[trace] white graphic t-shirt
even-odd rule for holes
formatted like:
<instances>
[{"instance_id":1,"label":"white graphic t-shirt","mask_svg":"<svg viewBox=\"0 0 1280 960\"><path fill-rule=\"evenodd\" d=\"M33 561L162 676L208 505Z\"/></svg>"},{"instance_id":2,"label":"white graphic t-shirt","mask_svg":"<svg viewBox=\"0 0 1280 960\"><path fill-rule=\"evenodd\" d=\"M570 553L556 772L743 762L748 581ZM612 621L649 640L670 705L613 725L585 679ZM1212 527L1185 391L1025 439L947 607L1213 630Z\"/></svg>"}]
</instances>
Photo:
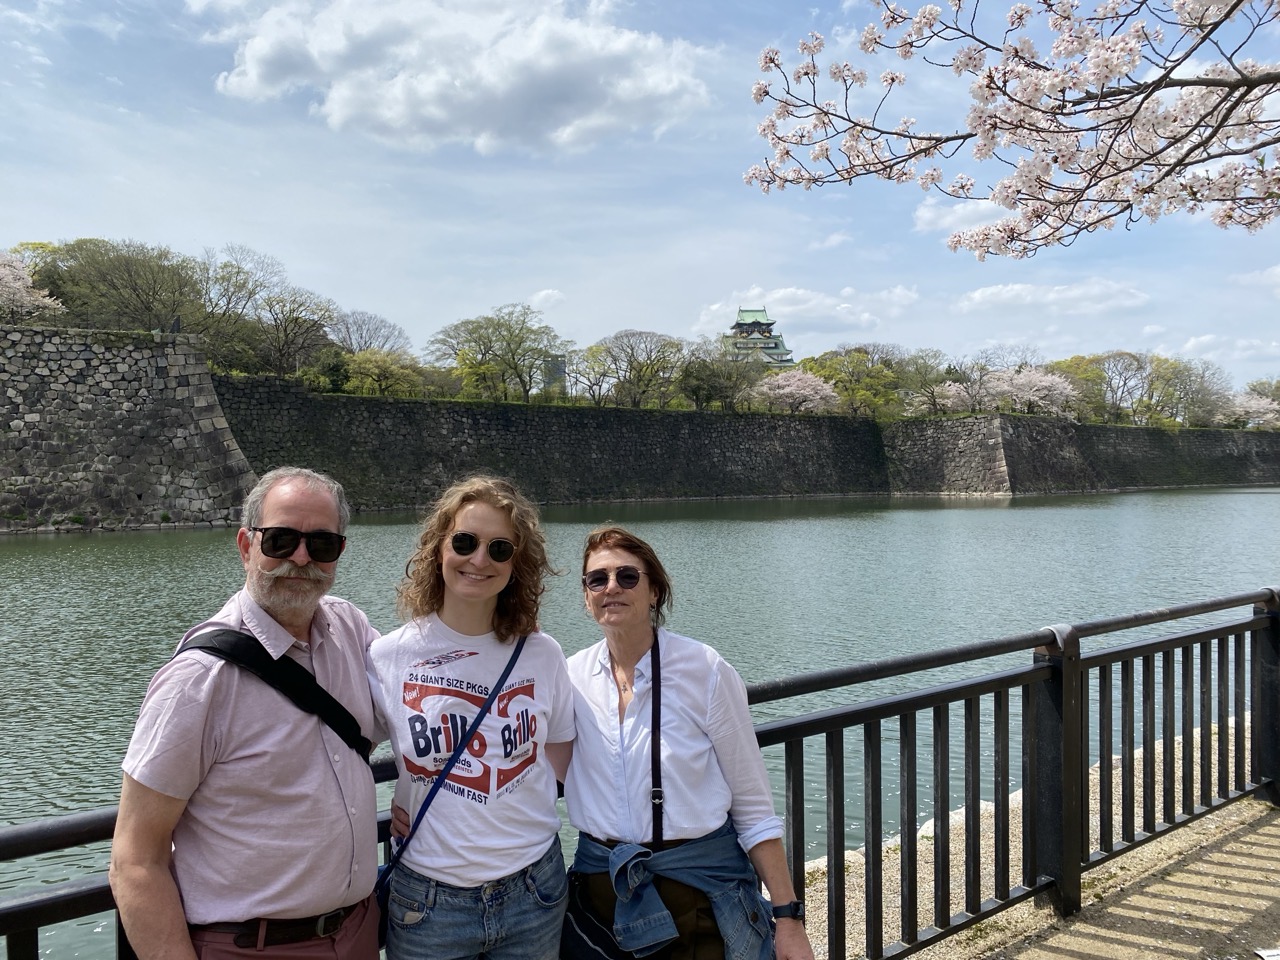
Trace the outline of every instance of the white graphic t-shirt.
<instances>
[{"instance_id":1,"label":"white graphic t-shirt","mask_svg":"<svg viewBox=\"0 0 1280 960\"><path fill-rule=\"evenodd\" d=\"M538 631L530 635L509 678L429 808L401 862L414 871L447 884L469 888L514 873L539 859L560 829L555 774L546 755L545 745L574 739L573 697L563 653L555 639ZM368 672L375 703L385 719L400 772L396 797L414 819L436 775L476 716L513 652L515 642L499 643L493 634L468 636L454 632L430 614L375 640L368 650Z\"/></svg>"}]
</instances>

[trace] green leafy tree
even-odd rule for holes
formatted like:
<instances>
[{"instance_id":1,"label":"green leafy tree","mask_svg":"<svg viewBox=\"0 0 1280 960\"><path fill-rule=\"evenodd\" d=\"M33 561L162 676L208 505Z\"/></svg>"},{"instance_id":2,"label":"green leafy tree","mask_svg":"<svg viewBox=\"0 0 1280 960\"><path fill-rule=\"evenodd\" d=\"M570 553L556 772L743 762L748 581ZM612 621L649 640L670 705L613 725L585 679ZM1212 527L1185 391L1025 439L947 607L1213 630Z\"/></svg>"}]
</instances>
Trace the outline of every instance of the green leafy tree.
<instances>
[{"instance_id":1,"label":"green leafy tree","mask_svg":"<svg viewBox=\"0 0 1280 960\"><path fill-rule=\"evenodd\" d=\"M70 327L175 331L203 316L203 309L198 261L163 246L151 246L134 240L114 241L84 238L51 247L35 254L35 283L60 301L66 309L61 321Z\"/></svg>"},{"instance_id":2,"label":"green leafy tree","mask_svg":"<svg viewBox=\"0 0 1280 960\"><path fill-rule=\"evenodd\" d=\"M379 396L412 397L419 393L421 386L421 375L416 360L408 352L379 349L367 349L352 354L348 362L349 376L348 386L361 394Z\"/></svg>"},{"instance_id":3,"label":"green leafy tree","mask_svg":"<svg viewBox=\"0 0 1280 960\"><path fill-rule=\"evenodd\" d=\"M717 403L723 411L731 412L750 404L752 390L766 373L765 363L755 359L743 360L718 337L704 337L687 347L685 361L676 378L675 385L693 404L696 410L706 410Z\"/></svg>"},{"instance_id":4,"label":"green leafy tree","mask_svg":"<svg viewBox=\"0 0 1280 960\"><path fill-rule=\"evenodd\" d=\"M492 400L509 400L516 396L527 404L534 387L541 381L548 361L567 352L569 344L560 338L551 327L537 322L542 314L525 304L507 304L495 309L492 314L458 321L443 328L429 343L428 358L455 364L464 384L464 394Z\"/></svg>"},{"instance_id":5,"label":"green leafy tree","mask_svg":"<svg viewBox=\"0 0 1280 960\"><path fill-rule=\"evenodd\" d=\"M675 388L675 383L684 359L683 343L677 338L660 333L627 329L614 334L599 341L600 356L608 366L612 376L612 394L617 405L637 408L651 404L661 408L667 405Z\"/></svg>"},{"instance_id":6,"label":"green leafy tree","mask_svg":"<svg viewBox=\"0 0 1280 960\"><path fill-rule=\"evenodd\" d=\"M1045 365L1045 370L1066 377L1074 389L1075 396L1071 409L1080 422L1104 422L1107 418L1105 375L1102 369L1091 356L1075 355L1067 359L1050 362Z\"/></svg>"},{"instance_id":7,"label":"green leafy tree","mask_svg":"<svg viewBox=\"0 0 1280 960\"><path fill-rule=\"evenodd\" d=\"M943 351L925 348L905 353L895 364L894 368L897 375L899 390L914 411L929 414L943 413L944 405L938 388L948 380L945 371L947 359Z\"/></svg>"},{"instance_id":8,"label":"green leafy tree","mask_svg":"<svg viewBox=\"0 0 1280 960\"><path fill-rule=\"evenodd\" d=\"M418 365L419 395L428 399L455 399L462 393L463 387L462 381L455 368L436 365Z\"/></svg>"},{"instance_id":9,"label":"green leafy tree","mask_svg":"<svg viewBox=\"0 0 1280 960\"><path fill-rule=\"evenodd\" d=\"M612 388L614 381L613 369L602 345L598 343L582 349L569 350L566 360L566 378L574 393L586 397L593 406L602 407Z\"/></svg>"},{"instance_id":10,"label":"green leafy tree","mask_svg":"<svg viewBox=\"0 0 1280 960\"><path fill-rule=\"evenodd\" d=\"M895 372L888 364L893 362L883 354L876 356L863 347L853 346L826 352L815 358L803 358L801 368L822 378L833 386L847 412L857 415L877 417L883 419L898 415L902 409L902 401L898 394L899 381Z\"/></svg>"},{"instance_id":11,"label":"green leafy tree","mask_svg":"<svg viewBox=\"0 0 1280 960\"><path fill-rule=\"evenodd\" d=\"M278 260L244 246L229 244L219 251L207 247L197 265L203 311L201 316L188 323L185 330L200 334L209 363L215 368L255 373L267 370L265 359L266 346L261 315L265 298L288 284L284 268Z\"/></svg>"},{"instance_id":12,"label":"green leafy tree","mask_svg":"<svg viewBox=\"0 0 1280 960\"><path fill-rule=\"evenodd\" d=\"M330 345L325 331L337 306L332 301L306 289L294 286L287 286L269 293L262 298L259 318L262 324L263 340L263 361L267 371L280 375L297 374L317 356L323 348Z\"/></svg>"},{"instance_id":13,"label":"green leafy tree","mask_svg":"<svg viewBox=\"0 0 1280 960\"><path fill-rule=\"evenodd\" d=\"M305 378L310 385L319 392L339 393L345 391L350 375L350 354L339 346L331 344L320 349L312 358L304 374Z\"/></svg>"},{"instance_id":14,"label":"green leafy tree","mask_svg":"<svg viewBox=\"0 0 1280 960\"><path fill-rule=\"evenodd\" d=\"M525 304L512 303L496 308L491 318L496 325L496 358L505 379L519 391L523 402L528 403L534 388L542 382L550 361L567 353L571 345L560 337L551 326L538 322L542 313Z\"/></svg>"}]
</instances>

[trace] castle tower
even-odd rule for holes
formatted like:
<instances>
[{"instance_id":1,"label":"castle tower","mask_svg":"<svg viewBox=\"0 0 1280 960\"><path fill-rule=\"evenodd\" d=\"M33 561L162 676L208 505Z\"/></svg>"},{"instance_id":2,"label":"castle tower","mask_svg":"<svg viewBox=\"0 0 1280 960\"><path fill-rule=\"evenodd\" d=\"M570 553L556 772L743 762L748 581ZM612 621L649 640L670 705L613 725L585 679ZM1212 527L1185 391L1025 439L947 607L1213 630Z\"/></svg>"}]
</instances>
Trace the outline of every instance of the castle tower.
<instances>
[{"instance_id":1,"label":"castle tower","mask_svg":"<svg viewBox=\"0 0 1280 960\"><path fill-rule=\"evenodd\" d=\"M773 332L774 321L770 320L765 309L749 309L739 308L736 322L732 325L731 332L722 336L726 344L740 359L759 359L771 369L785 369L797 366L781 335Z\"/></svg>"}]
</instances>

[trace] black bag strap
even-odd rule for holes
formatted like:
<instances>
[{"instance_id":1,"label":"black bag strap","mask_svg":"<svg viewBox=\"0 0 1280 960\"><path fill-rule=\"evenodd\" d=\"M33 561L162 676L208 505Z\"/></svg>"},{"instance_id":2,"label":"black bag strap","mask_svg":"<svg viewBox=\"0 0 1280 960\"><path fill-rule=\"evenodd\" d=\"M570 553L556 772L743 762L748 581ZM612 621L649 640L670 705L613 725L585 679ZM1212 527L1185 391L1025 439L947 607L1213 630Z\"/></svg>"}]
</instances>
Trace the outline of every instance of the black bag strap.
<instances>
[{"instance_id":1,"label":"black bag strap","mask_svg":"<svg viewBox=\"0 0 1280 960\"><path fill-rule=\"evenodd\" d=\"M459 758L479 729L481 723L507 681L526 643L527 635L521 635L497 682L491 689L487 698L463 736L459 740L446 763L436 775L429 790L420 807L408 834L398 846L385 866L381 869L375 889L378 894L390 882L390 878L422 821L428 808Z\"/></svg>"},{"instance_id":2,"label":"black bag strap","mask_svg":"<svg viewBox=\"0 0 1280 960\"><path fill-rule=\"evenodd\" d=\"M657 627L653 631L653 642L651 650L652 691L651 708L652 712L651 751L651 797L653 826L652 847L656 852L664 848L663 831L663 808L664 796L662 787L660 753L660 727L661 709L660 656Z\"/></svg>"},{"instance_id":3,"label":"black bag strap","mask_svg":"<svg viewBox=\"0 0 1280 960\"><path fill-rule=\"evenodd\" d=\"M200 650L237 665L256 676L282 694L302 710L317 716L342 738L344 742L367 762L375 744L361 734L359 722L341 703L322 687L305 667L287 656L272 658L257 638L247 633L228 629L218 629L196 635L181 645L174 656L189 650Z\"/></svg>"}]
</instances>

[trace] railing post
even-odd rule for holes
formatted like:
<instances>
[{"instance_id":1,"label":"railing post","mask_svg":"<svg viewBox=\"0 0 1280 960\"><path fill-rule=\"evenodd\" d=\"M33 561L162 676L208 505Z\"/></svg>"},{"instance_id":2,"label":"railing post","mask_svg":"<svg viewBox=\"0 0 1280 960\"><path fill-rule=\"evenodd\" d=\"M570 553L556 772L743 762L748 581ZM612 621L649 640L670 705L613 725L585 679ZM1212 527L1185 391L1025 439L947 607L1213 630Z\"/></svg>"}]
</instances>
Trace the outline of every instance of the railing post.
<instances>
[{"instance_id":1,"label":"railing post","mask_svg":"<svg viewBox=\"0 0 1280 960\"><path fill-rule=\"evenodd\" d=\"M1264 784L1267 798L1273 805L1280 806L1280 738L1274 734L1280 727L1280 590L1273 589L1271 599L1252 608L1255 615L1268 615L1268 625L1254 633L1258 660L1254 667L1259 676L1257 700L1254 705L1252 729L1252 747L1256 762L1258 782Z\"/></svg>"},{"instance_id":2,"label":"railing post","mask_svg":"<svg viewBox=\"0 0 1280 960\"><path fill-rule=\"evenodd\" d=\"M1036 861L1041 873L1056 882L1051 895L1055 909L1061 916L1070 916L1081 909L1081 870L1083 843L1081 824L1082 799L1081 794L1084 748L1081 742L1081 683L1079 639L1072 626L1058 625L1049 628L1056 636L1056 645L1039 647L1033 656L1036 664L1048 664L1053 670L1033 699L1036 706L1033 726L1039 778L1034 787L1036 822Z\"/></svg>"}]
</instances>

